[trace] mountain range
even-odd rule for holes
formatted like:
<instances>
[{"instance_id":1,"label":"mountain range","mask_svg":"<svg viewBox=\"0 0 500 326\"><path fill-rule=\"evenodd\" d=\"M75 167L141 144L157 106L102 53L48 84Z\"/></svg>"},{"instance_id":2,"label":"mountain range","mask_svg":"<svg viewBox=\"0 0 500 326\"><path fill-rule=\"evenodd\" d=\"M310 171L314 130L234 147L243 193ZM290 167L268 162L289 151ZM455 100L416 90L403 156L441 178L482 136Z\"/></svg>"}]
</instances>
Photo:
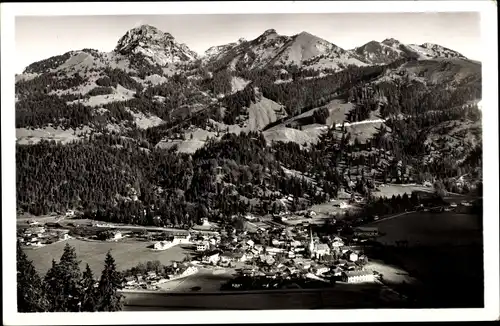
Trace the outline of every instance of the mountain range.
<instances>
[{"instance_id":1,"label":"mountain range","mask_svg":"<svg viewBox=\"0 0 500 326\"><path fill-rule=\"evenodd\" d=\"M229 63L229 67L233 69L239 62L248 68L259 68L271 65L295 65L307 69L315 69L332 68L336 70L344 69L349 64L360 66L379 64L386 64L404 58L430 59L435 58L466 58L460 53L436 44L426 43L420 45L412 44L403 44L392 38L386 39L381 42L372 41L350 50L346 50L326 40L306 32L291 36L278 35L275 29L268 29L256 39L248 41L242 38L235 42L211 47L201 57L184 44L177 42L173 36L149 25L143 25L130 30L119 39L113 52L107 53L107 57L115 59L116 57L140 54L148 58L149 63L164 66L171 64L184 63L200 59L207 63L211 63L221 61ZM45 71L40 64L48 60L42 60L27 67L23 73L41 73ZM75 51L67 54L49 59L55 63L67 57L76 56L81 52Z\"/></svg>"},{"instance_id":2,"label":"mountain range","mask_svg":"<svg viewBox=\"0 0 500 326\"><path fill-rule=\"evenodd\" d=\"M107 214L121 206L122 213L146 208L159 214L157 206L172 224L173 214L198 214L202 211L230 213L252 211L267 213L274 207L283 207L283 198L291 194L305 200L304 205L321 202L341 189L366 194L373 181L443 181L450 190L452 179L464 174L480 179L481 135L481 114L476 104L481 100L481 64L437 44L403 44L392 38L375 41L347 50L307 32L287 37L270 28L253 40L240 39L228 44L213 46L200 56L170 35L148 24L128 30L118 41L112 52L102 52L92 49L75 50L30 64L15 80L18 185L18 206L27 211L41 213L73 207ZM131 186L139 195L130 200ZM177 222L185 221L184 215L176 216ZM293 209L302 207L300 202L294 202Z\"/></svg>"}]
</instances>

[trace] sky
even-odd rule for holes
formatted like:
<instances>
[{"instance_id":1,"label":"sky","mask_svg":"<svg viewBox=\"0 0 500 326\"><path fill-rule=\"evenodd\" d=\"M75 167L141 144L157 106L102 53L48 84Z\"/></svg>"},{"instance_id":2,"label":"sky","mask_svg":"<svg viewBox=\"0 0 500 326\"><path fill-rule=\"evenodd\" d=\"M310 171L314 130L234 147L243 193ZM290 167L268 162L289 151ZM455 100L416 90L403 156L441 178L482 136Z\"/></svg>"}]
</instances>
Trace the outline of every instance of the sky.
<instances>
[{"instance_id":1,"label":"sky","mask_svg":"<svg viewBox=\"0 0 500 326\"><path fill-rule=\"evenodd\" d=\"M435 43L457 51L471 59L481 61L480 13L469 12L451 13L432 13L350 13L318 14L225 14L199 15L146 15L84 16L17 16L15 20L16 72L21 73L28 64L73 50L91 48L103 51L112 51L118 40L128 30L143 24L149 24L171 34L179 42L184 43L200 54L211 46L233 42L242 37L248 40L254 39L268 29L275 29L279 35L292 35L305 31L331 42L345 49L350 49L373 40L380 41L391 37L407 44Z\"/></svg>"}]
</instances>

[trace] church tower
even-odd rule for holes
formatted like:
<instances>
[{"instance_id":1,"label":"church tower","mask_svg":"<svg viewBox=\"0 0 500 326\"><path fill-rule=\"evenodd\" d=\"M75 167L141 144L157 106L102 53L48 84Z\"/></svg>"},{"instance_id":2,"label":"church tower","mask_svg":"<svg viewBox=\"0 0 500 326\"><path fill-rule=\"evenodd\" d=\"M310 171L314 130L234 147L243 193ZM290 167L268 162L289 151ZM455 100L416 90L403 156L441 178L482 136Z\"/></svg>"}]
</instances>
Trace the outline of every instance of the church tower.
<instances>
[{"instance_id":1,"label":"church tower","mask_svg":"<svg viewBox=\"0 0 500 326\"><path fill-rule=\"evenodd\" d=\"M314 247L314 243L312 231L312 229L310 226L310 240L309 247L310 257L312 258L314 254L313 255Z\"/></svg>"}]
</instances>

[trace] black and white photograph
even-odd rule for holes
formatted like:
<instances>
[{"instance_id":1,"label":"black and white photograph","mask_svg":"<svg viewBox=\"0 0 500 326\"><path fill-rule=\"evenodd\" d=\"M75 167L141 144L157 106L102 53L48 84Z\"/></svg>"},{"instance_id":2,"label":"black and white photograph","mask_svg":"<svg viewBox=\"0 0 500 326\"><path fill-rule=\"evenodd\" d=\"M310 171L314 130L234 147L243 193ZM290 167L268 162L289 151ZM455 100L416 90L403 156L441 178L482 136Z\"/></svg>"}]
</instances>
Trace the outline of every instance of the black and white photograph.
<instances>
[{"instance_id":1,"label":"black and white photograph","mask_svg":"<svg viewBox=\"0 0 500 326\"><path fill-rule=\"evenodd\" d=\"M279 311L269 322L280 322L298 314L347 313L353 319L395 312L394 319L447 309L449 319L469 315L498 318L498 114L497 61L496 29L485 29L486 21L496 22L496 2L483 1L436 5L413 2L398 13L395 2L294 2L271 2L267 12L265 3L215 3L210 11L208 3L176 3L148 4L97 4L61 4L38 4L37 10L24 6L4 20L6 6L2 5L2 157L3 201L3 236L4 284L9 283L10 325L30 317L31 322L80 323L91 314L97 323L101 312L136 312L119 320L145 322L144 316L192 316L208 312L227 314L243 311L235 320L260 320L259 313ZM73 313L58 321L49 318L59 312Z\"/></svg>"}]
</instances>

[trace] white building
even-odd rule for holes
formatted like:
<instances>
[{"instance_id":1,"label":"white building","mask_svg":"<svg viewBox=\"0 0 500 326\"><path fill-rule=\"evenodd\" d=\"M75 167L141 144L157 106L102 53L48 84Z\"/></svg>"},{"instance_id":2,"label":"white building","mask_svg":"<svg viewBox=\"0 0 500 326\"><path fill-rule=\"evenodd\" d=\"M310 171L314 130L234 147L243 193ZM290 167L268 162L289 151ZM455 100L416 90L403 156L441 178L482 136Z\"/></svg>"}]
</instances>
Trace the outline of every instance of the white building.
<instances>
[{"instance_id":1,"label":"white building","mask_svg":"<svg viewBox=\"0 0 500 326\"><path fill-rule=\"evenodd\" d=\"M342 279L344 282L351 283L374 282L375 280L375 276L373 272L367 271L348 271L342 273Z\"/></svg>"},{"instance_id":2,"label":"white building","mask_svg":"<svg viewBox=\"0 0 500 326\"><path fill-rule=\"evenodd\" d=\"M320 258L326 255L330 254L330 249L328 245L323 243L315 243L312 252L312 256L318 258Z\"/></svg>"},{"instance_id":3,"label":"white building","mask_svg":"<svg viewBox=\"0 0 500 326\"><path fill-rule=\"evenodd\" d=\"M263 246L261 245L255 245L254 247L257 251L258 252L262 252L263 250Z\"/></svg>"},{"instance_id":4,"label":"white building","mask_svg":"<svg viewBox=\"0 0 500 326\"><path fill-rule=\"evenodd\" d=\"M209 249L209 244L206 242L201 243L197 244L196 250L199 252L201 252L205 251Z\"/></svg>"},{"instance_id":5,"label":"white building","mask_svg":"<svg viewBox=\"0 0 500 326\"><path fill-rule=\"evenodd\" d=\"M250 241L249 239L246 243L249 247L253 247L255 243L254 242L254 241L250 239Z\"/></svg>"},{"instance_id":6,"label":"white building","mask_svg":"<svg viewBox=\"0 0 500 326\"><path fill-rule=\"evenodd\" d=\"M175 235L173 241L173 243L178 244L187 244L191 243L191 238L190 234L184 234L182 235Z\"/></svg>"},{"instance_id":7,"label":"white building","mask_svg":"<svg viewBox=\"0 0 500 326\"><path fill-rule=\"evenodd\" d=\"M281 241L277 239L273 239L272 241L272 245L275 246L279 246L284 244L284 241Z\"/></svg>"},{"instance_id":8,"label":"white building","mask_svg":"<svg viewBox=\"0 0 500 326\"><path fill-rule=\"evenodd\" d=\"M325 266L322 266L317 269L315 274L318 276L319 276L330 271L330 268Z\"/></svg>"},{"instance_id":9,"label":"white building","mask_svg":"<svg viewBox=\"0 0 500 326\"><path fill-rule=\"evenodd\" d=\"M165 250L171 248L176 245L176 244L171 241L159 241L154 244L153 247L156 250Z\"/></svg>"},{"instance_id":10,"label":"white building","mask_svg":"<svg viewBox=\"0 0 500 326\"><path fill-rule=\"evenodd\" d=\"M66 240L70 239L70 238L69 234L65 233L60 235L60 240Z\"/></svg>"},{"instance_id":11,"label":"white building","mask_svg":"<svg viewBox=\"0 0 500 326\"><path fill-rule=\"evenodd\" d=\"M342 209L345 209L346 208L350 206L345 202L341 202L339 207Z\"/></svg>"},{"instance_id":12,"label":"white building","mask_svg":"<svg viewBox=\"0 0 500 326\"><path fill-rule=\"evenodd\" d=\"M334 239L334 240L331 245L333 249L337 250L337 251L341 249L343 246L344 248L344 242L342 240Z\"/></svg>"},{"instance_id":13,"label":"white building","mask_svg":"<svg viewBox=\"0 0 500 326\"><path fill-rule=\"evenodd\" d=\"M356 252L352 252L350 253L349 254L349 259L352 263L353 262L357 261L359 257L357 253Z\"/></svg>"},{"instance_id":14,"label":"white building","mask_svg":"<svg viewBox=\"0 0 500 326\"><path fill-rule=\"evenodd\" d=\"M215 253L213 254L204 256L202 260L203 263L210 264L214 265L218 263L220 259L220 257L219 253Z\"/></svg>"},{"instance_id":15,"label":"white building","mask_svg":"<svg viewBox=\"0 0 500 326\"><path fill-rule=\"evenodd\" d=\"M197 273L198 272L198 268L193 266L191 266L189 267L181 273L181 276L184 277L192 275Z\"/></svg>"},{"instance_id":16,"label":"white building","mask_svg":"<svg viewBox=\"0 0 500 326\"><path fill-rule=\"evenodd\" d=\"M202 218L202 225L205 226L210 226L210 224L208 220L208 218Z\"/></svg>"}]
</instances>

